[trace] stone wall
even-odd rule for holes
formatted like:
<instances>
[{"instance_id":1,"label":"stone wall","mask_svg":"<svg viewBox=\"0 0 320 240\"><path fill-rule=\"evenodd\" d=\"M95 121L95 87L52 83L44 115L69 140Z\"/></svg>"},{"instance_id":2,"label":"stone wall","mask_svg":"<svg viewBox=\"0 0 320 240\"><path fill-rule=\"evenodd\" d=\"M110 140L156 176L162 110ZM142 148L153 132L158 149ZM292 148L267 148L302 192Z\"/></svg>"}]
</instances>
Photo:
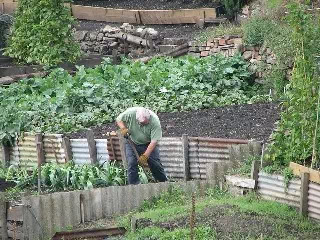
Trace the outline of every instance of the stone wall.
<instances>
[{"instance_id":1,"label":"stone wall","mask_svg":"<svg viewBox=\"0 0 320 240\"><path fill-rule=\"evenodd\" d=\"M242 55L244 59L250 63L250 69L257 72L257 77L261 78L265 72L266 69L270 69L273 64L275 64L276 60L275 56L272 52L270 48L260 47L244 46L242 38L239 36L223 36L225 37L213 38L204 43L195 42L190 42L189 53L191 55L201 57L206 57L211 55L220 54L227 56L233 56L238 53Z\"/></svg>"}]
</instances>

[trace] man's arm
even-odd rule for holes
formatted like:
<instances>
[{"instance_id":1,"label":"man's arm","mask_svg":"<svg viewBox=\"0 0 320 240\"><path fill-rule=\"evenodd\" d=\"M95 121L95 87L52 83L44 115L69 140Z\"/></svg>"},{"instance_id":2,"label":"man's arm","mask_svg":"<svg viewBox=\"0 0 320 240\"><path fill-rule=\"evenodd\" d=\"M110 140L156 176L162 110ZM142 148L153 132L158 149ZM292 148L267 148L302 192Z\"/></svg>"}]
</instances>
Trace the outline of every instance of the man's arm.
<instances>
[{"instance_id":1,"label":"man's arm","mask_svg":"<svg viewBox=\"0 0 320 240\"><path fill-rule=\"evenodd\" d=\"M157 141L156 140L152 140L148 146L144 154L142 155L144 155L148 158L149 158L152 152L155 148L157 144Z\"/></svg>"},{"instance_id":2,"label":"man's arm","mask_svg":"<svg viewBox=\"0 0 320 240\"><path fill-rule=\"evenodd\" d=\"M117 124L120 129L122 129L126 128L126 126L124 122L122 121L116 121Z\"/></svg>"}]
</instances>

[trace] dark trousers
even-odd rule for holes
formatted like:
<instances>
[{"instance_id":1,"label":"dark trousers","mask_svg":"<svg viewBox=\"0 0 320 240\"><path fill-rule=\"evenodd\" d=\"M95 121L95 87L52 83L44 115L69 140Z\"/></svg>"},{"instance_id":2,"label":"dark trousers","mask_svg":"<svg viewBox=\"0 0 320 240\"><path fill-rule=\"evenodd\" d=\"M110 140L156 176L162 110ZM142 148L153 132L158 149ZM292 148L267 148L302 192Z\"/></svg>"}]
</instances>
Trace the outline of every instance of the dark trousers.
<instances>
[{"instance_id":1,"label":"dark trousers","mask_svg":"<svg viewBox=\"0 0 320 240\"><path fill-rule=\"evenodd\" d=\"M126 142L125 147L127 160L128 162L128 183L131 184L139 184L140 182L138 172L138 160L131 146L127 140L125 140ZM153 176L156 180L160 182L164 182L167 181L167 178L162 165L160 161L159 149L157 145L149 157L148 164ZM146 150L149 144L137 145L135 144L136 149L140 157Z\"/></svg>"}]
</instances>

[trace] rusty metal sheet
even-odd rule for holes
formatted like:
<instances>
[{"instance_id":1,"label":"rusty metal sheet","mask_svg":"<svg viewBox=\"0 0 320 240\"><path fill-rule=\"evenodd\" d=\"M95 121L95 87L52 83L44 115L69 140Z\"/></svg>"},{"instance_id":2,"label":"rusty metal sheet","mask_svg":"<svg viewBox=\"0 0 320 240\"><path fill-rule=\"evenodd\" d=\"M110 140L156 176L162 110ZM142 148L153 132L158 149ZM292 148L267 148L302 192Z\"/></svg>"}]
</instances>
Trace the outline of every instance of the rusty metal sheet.
<instances>
[{"instance_id":1,"label":"rusty metal sheet","mask_svg":"<svg viewBox=\"0 0 320 240\"><path fill-rule=\"evenodd\" d=\"M65 163L65 153L62 144L63 139L63 135L61 134L45 134L43 137L44 155L46 164L47 163L56 163L61 164Z\"/></svg>"}]
</instances>

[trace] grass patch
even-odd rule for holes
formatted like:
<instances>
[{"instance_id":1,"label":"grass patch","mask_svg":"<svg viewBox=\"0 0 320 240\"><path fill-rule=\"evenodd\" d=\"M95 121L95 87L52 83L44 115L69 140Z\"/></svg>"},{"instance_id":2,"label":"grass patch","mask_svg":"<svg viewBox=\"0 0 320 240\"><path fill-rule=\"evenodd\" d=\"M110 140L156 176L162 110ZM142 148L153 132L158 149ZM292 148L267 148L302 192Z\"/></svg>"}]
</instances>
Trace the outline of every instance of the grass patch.
<instances>
[{"instance_id":1,"label":"grass patch","mask_svg":"<svg viewBox=\"0 0 320 240\"><path fill-rule=\"evenodd\" d=\"M210 239L230 239L237 240L261 239L265 240L278 239L315 239L320 229L320 225L299 215L295 209L289 206L271 201L261 200L256 194L251 194L241 197L237 197L231 196L228 192L214 188L208 190L203 198L197 195L196 202L195 231L195 239L201 240ZM122 226L126 227L128 231L125 239L131 240L140 239L159 239L163 240L176 239L190 239L189 217L191 210L191 196L178 189L174 189L169 193L165 193L153 201L152 205L145 206L138 211L120 218L119 222ZM138 227L136 232L130 231L130 220L132 216L138 219ZM168 205L165 207L164 200L168 201Z\"/></svg>"}]
</instances>

